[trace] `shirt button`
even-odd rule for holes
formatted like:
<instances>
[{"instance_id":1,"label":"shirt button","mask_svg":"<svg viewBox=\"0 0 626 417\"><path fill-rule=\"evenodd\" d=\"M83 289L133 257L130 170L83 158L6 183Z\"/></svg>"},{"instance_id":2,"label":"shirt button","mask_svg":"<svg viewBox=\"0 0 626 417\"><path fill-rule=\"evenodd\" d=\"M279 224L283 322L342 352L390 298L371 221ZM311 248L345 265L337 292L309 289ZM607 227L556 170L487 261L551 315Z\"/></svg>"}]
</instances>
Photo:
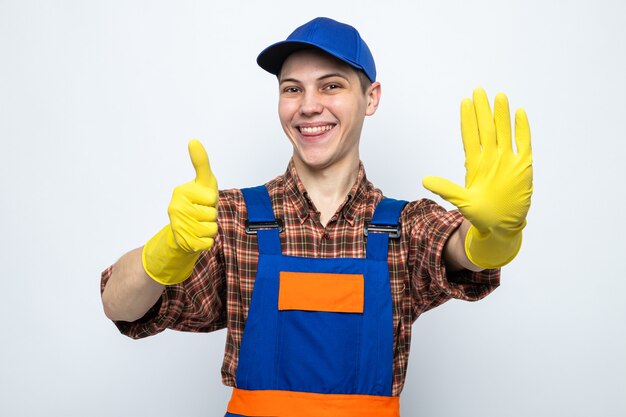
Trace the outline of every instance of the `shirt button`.
<instances>
[{"instance_id":1,"label":"shirt button","mask_svg":"<svg viewBox=\"0 0 626 417\"><path fill-rule=\"evenodd\" d=\"M326 232L325 231L322 237L325 240L329 240L330 238L329 234Z\"/></svg>"}]
</instances>

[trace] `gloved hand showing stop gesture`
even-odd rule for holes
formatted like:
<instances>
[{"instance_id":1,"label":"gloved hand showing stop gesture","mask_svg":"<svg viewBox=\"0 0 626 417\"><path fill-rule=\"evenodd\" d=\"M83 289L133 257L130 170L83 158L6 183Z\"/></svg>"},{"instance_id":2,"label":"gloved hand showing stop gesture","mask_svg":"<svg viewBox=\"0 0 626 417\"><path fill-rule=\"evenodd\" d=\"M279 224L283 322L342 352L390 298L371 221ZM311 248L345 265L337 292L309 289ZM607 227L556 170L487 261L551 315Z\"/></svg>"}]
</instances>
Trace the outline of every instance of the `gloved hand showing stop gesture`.
<instances>
[{"instance_id":1,"label":"gloved hand showing stop gesture","mask_svg":"<svg viewBox=\"0 0 626 417\"><path fill-rule=\"evenodd\" d=\"M479 88L474 91L473 100L465 99L461 105L461 128L466 160L465 188L439 177L424 177L423 186L456 206L468 221L472 224L465 239L465 251L470 261L481 268L495 268L505 265L515 257L521 247L522 231L526 224L526 217L530 206L533 187L532 182L532 159L529 124L524 109L518 109L515 116L515 140L517 152L513 151L509 107L507 97L501 93L496 96L492 115L485 91Z\"/></svg>"},{"instance_id":2,"label":"gloved hand showing stop gesture","mask_svg":"<svg viewBox=\"0 0 626 417\"><path fill-rule=\"evenodd\" d=\"M143 249L142 256L143 265L146 273L159 283L169 285L180 283L189 277L201 251L211 249L218 229L217 218L218 189L216 179L211 170L207 154L201 143L195 139L189 142L189 154L196 173L194 180L175 188L168 209L170 223L146 243Z\"/></svg>"}]
</instances>

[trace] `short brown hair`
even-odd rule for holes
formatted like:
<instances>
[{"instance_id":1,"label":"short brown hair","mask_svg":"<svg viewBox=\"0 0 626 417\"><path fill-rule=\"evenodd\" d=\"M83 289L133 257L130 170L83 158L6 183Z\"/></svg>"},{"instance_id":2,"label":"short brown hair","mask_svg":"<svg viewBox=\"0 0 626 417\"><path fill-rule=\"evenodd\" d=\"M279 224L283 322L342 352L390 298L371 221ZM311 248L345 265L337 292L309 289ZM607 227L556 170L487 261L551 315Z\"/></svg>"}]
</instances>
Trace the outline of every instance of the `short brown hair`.
<instances>
[{"instance_id":1,"label":"short brown hair","mask_svg":"<svg viewBox=\"0 0 626 417\"><path fill-rule=\"evenodd\" d=\"M361 87L363 94L366 94L368 89L372 84L373 83L367 76L364 71L354 68L357 73Z\"/></svg>"}]
</instances>

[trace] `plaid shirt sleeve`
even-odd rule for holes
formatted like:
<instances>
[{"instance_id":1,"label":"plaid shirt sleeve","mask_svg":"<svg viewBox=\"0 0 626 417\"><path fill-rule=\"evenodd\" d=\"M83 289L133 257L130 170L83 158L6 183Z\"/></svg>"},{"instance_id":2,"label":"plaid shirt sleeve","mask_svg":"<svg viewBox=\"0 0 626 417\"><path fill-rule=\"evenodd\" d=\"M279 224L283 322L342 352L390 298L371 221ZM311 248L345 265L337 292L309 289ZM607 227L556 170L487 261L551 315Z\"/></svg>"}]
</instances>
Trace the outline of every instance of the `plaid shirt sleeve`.
<instances>
[{"instance_id":1,"label":"plaid shirt sleeve","mask_svg":"<svg viewBox=\"0 0 626 417\"><path fill-rule=\"evenodd\" d=\"M202 252L198 259L190 277L180 284L167 286L158 302L139 320L132 322L114 321L121 333L134 339L138 339L154 335L168 328L173 330L197 332L210 332L226 327L227 322L226 313L226 279L224 269L223 240L219 233L213 246L209 251ZM111 275L114 266L110 266L102 273L101 288L102 293Z\"/></svg>"},{"instance_id":2,"label":"plaid shirt sleeve","mask_svg":"<svg viewBox=\"0 0 626 417\"><path fill-rule=\"evenodd\" d=\"M500 270L488 270L476 273L466 270L455 272L447 271L443 258L443 249L448 238L461 224L463 217L458 211L448 211L431 200L424 199L408 203L401 215L402 239L390 241L389 264L394 310L394 358L392 395L400 395L405 381L412 338L412 324L421 314L446 302L451 299L458 299L472 301L481 299L493 291L499 284Z\"/></svg>"},{"instance_id":3,"label":"plaid shirt sleeve","mask_svg":"<svg viewBox=\"0 0 626 417\"><path fill-rule=\"evenodd\" d=\"M403 213L409 230L409 236L408 267L411 275L410 282L412 305L411 315L413 322L422 313L438 306L450 299L459 299L469 301L476 301L485 297L499 286L500 278L500 269L475 272L467 270L455 271L446 271L443 255L443 249L450 235L459 227L463 220L463 216L457 210L448 211L431 200L423 199L409 204Z\"/></svg>"}]
</instances>

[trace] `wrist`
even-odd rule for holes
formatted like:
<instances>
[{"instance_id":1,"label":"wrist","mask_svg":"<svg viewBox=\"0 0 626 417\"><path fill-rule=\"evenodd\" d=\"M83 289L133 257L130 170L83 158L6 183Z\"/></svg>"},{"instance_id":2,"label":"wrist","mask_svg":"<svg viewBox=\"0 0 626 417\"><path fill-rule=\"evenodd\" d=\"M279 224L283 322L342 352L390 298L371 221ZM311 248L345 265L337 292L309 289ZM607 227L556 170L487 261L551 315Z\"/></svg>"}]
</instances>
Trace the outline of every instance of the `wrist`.
<instances>
[{"instance_id":1,"label":"wrist","mask_svg":"<svg viewBox=\"0 0 626 417\"><path fill-rule=\"evenodd\" d=\"M468 258L474 265L486 269L493 269L502 267L512 261L516 256L521 248L522 240L522 230L525 226L525 220L518 228L505 230L499 229L488 231L480 231L474 225L470 226L465 238L465 251Z\"/></svg>"},{"instance_id":2,"label":"wrist","mask_svg":"<svg viewBox=\"0 0 626 417\"><path fill-rule=\"evenodd\" d=\"M143 248L142 253L142 263L145 271L152 279L161 284L166 285L172 285L177 284L187 279L191 274L201 252L186 252L179 247L175 240L169 223L147 242Z\"/></svg>"}]
</instances>

